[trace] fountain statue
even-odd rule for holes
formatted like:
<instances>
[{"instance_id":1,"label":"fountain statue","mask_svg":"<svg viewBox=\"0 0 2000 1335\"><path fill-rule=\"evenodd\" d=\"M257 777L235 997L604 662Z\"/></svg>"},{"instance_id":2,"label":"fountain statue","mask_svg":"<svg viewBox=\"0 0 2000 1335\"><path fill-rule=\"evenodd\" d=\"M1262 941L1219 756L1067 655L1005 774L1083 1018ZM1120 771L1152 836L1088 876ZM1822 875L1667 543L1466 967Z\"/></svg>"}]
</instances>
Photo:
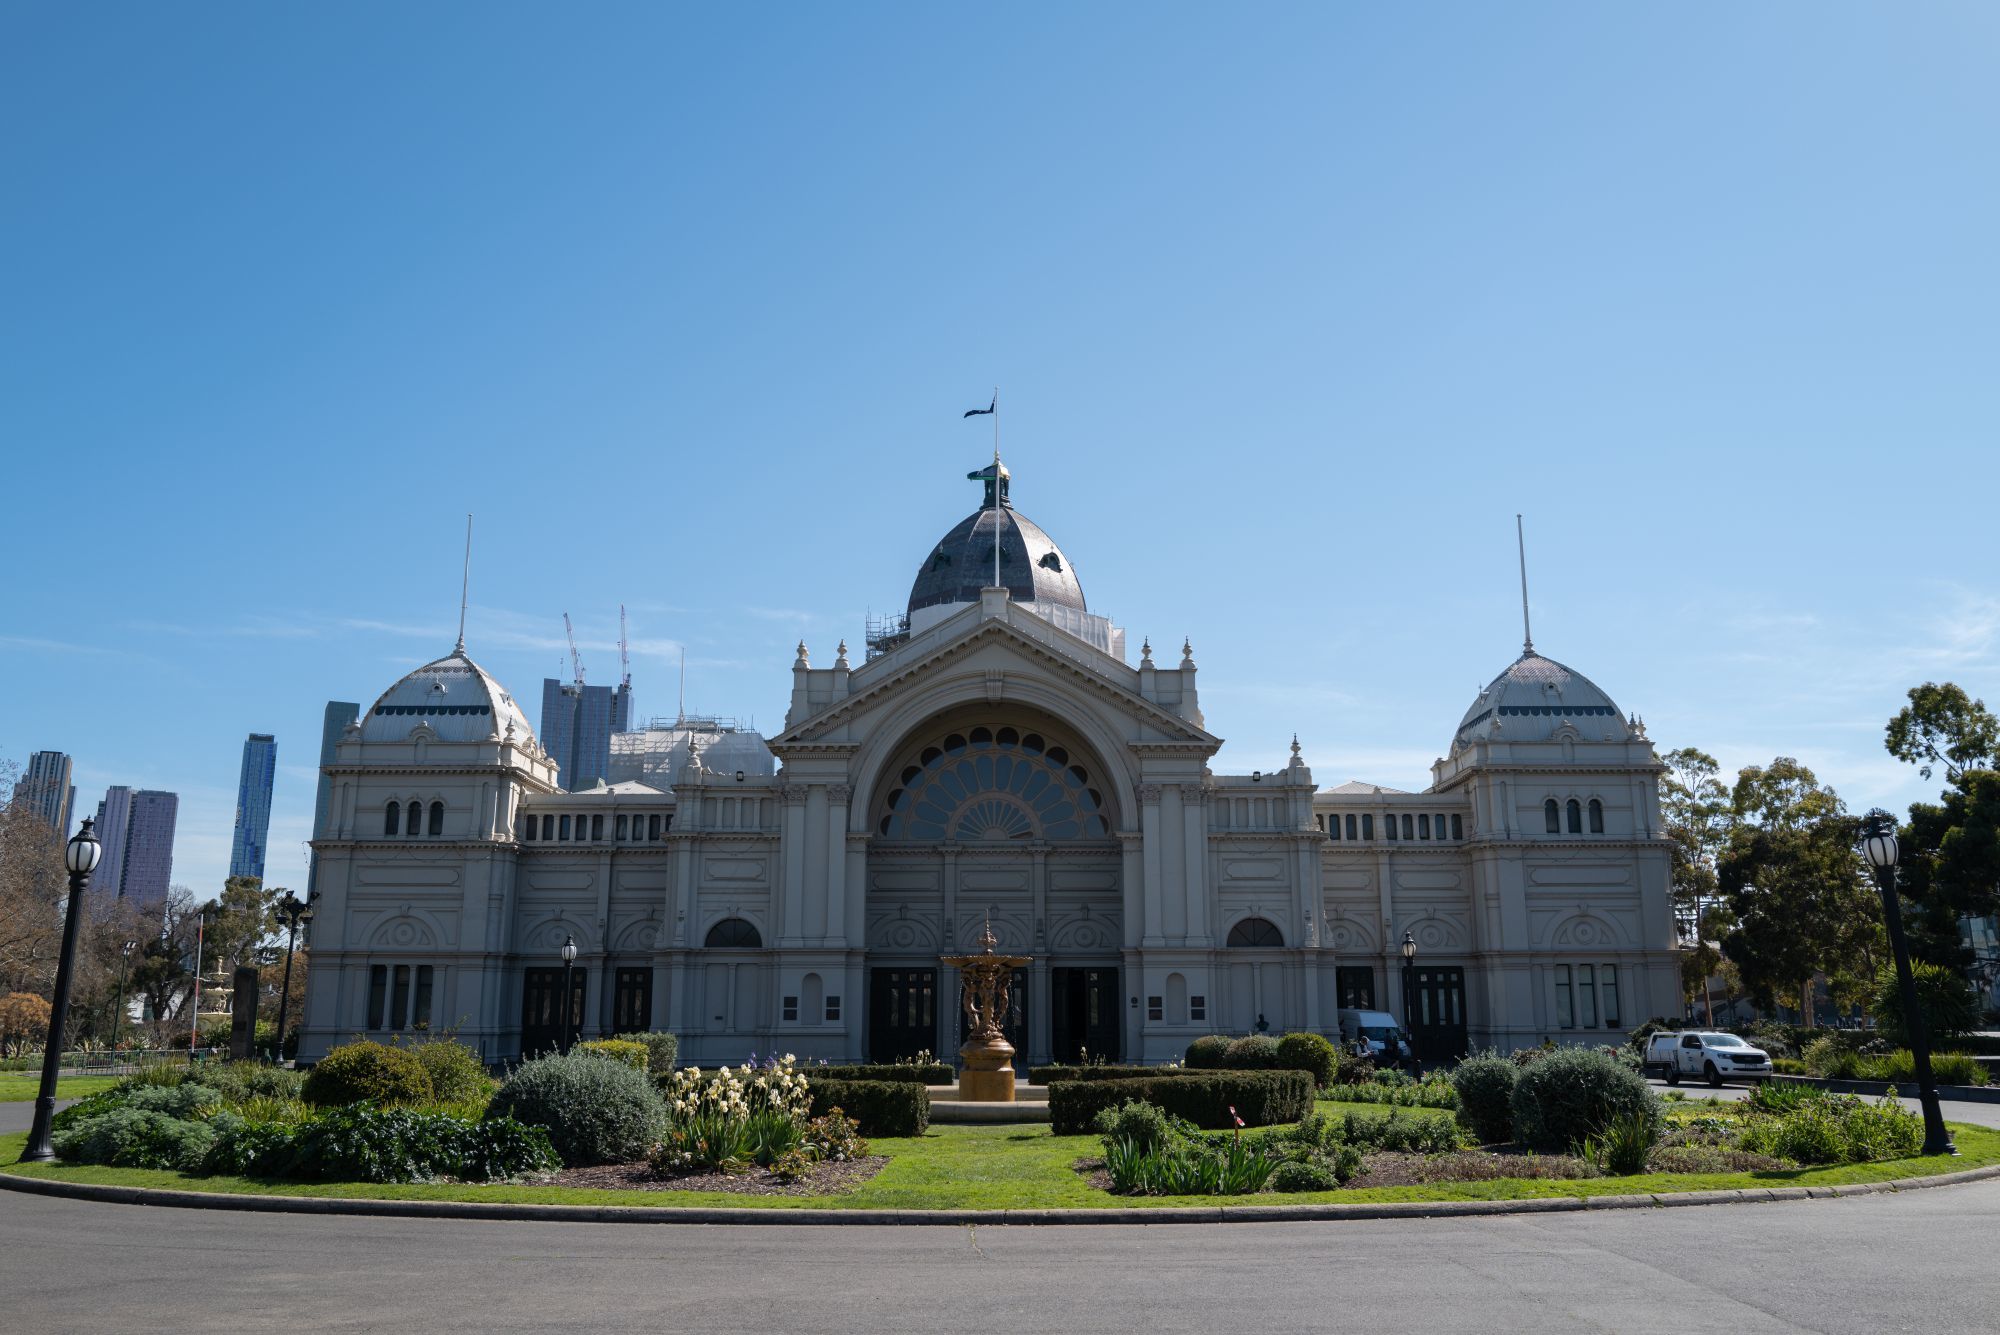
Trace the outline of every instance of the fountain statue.
<instances>
[{"instance_id":1,"label":"fountain statue","mask_svg":"<svg viewBox=\"0 0 2000 1335\"><path fill-rule=\"evenodd\" d=\"M960 971L961 999L968 1024L968 1037L959 1052L964 1064L959 1081L959 1098L967 1102L1014 1102L1015 1073L1011 1062L1016 1049L1004 1037L1003 1028L1010 1006L1013 971L1029 963L1032 958L995 954L997 941L988 920L978 940L983 949L981 954L941 957L941 962Z\"/></svg>"}]
</instances>

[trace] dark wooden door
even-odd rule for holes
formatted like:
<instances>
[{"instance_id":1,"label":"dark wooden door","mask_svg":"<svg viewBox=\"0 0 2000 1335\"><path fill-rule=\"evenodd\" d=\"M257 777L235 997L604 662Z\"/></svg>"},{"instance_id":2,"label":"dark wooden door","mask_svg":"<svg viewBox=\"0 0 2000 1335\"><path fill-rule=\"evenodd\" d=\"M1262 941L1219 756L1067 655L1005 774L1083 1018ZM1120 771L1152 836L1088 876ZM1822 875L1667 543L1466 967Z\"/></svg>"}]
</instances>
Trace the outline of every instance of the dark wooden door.
<instances>
[{"instance_id":1,"label":"dark wooden door","mask_svg":"<svg viewBox=\"0 0 2000 1335\"><path fill-rule=\"evenodd\" d=\"M1467 1028L1464 1007L1464 970L1459 967L1420 966L1410 971L1412 992L1409 1006L1408 1020L1414 1055L1419 1062L1427 1064L1456 1060L1467 1053Z\"/></svg>"},{"instance_id":2,"label":"dark wooden door","mask_svg":"<svg viewBox=\"0 0 2000 1335\"><path fill-rule=\"evenodd\" d=\"M560 1049L565 1033L560 999L564 969L559 968L527 969L524 974L521 1049L523 1057L538 1055ZM585 1013L587 969L571 969L570 1013L567 1035L572 1043L579 1035Z\"/></svg>"},{"instance_id":3,"label":"dark wooden door","mask_svg":"<svg viewBox=\"0 0 2000 1335\"><path fill-rule=\"evenodd\" d=\"M875 968L870 973L869 1059L877 1063L891 1062L933 1049L936 1042L936 1010L937 970L933 968Z\"/></svg>"},{"instance_id":4,"label":"dark wooden door","mask_svg":"<svg viewBox=\"0 0 2000 1335\"><path fill-rule=\"evenodd\" d=\"M1051 970L1052 1054L1059 1064L1077 1063L1087 1059L1116 1063L1122 1051L1122 1028L1120 1012L1119 970L1114 967L1056 968Z\"/></svg>"}]
</instances>

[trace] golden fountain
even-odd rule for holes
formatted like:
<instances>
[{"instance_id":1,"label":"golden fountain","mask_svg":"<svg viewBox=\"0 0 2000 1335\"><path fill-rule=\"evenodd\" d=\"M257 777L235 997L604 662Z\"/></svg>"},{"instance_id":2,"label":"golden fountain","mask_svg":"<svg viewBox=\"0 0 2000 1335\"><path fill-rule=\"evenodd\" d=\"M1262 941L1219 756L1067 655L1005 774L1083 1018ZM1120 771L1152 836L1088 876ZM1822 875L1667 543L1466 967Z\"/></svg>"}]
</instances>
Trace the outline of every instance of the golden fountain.
<instances>
[{"instance_id":1,"label":"golden fountain","mask_svg":"<svg viewBox=\"0 0 2000 1335\"><path fill-rule=\"evenodd\" d=\"M961 978L961 999L968 1023L968 1038L959 1051L964 1064L959 1081L959 1098L966 1102L1014 1102L1015 1073L1011 1062L1016 1051L1003 1035L1003 1024L1009 1012L1013 970L1028 964L1033 958L995 954L997 941L988 920L978 940L982 954L941 957L941 962L959 970Z\"/></svg>"}]
</instances>

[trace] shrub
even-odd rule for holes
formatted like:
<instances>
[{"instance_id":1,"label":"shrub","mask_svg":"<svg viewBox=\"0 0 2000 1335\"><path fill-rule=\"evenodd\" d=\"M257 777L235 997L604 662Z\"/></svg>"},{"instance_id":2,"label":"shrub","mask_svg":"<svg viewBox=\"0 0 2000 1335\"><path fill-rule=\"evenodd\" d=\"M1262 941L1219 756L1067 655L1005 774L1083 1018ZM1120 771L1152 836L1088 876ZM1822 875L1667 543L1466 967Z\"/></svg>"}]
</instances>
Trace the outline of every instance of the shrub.
<instances>
[{"instance_id":1,"label":"shrub","mask_svg":"<svg viewBox=\"0 0 2000 1335\"><path fill-rule=\"evenodd\" d=\"M1405 1107L1423 1107L1452 1110L1459 1107L1459 1096L1450 1076L1442 1071L1430 1072L1419 1082L1398 1071L1386 1070L1381 1075L1401 1077L1395 1080L1379 1079L1365 1083L1341 1086L1332 1096L1340 1101L1381 1104Z\"/></svg>"},{"instance_id":2,"label":"shrub","mask_svg":"<svg viewBox=\"0 0 2000 1335\"><path fill-rule=\"evenodd\" d=\"M224 1063L205 1063L198 1071L184 1067L166 1068L182 1075L182 1081L191 1079L215 1089L231 1104L240 1104L250 1099L265 1098L291 1101L300 1099L307 1073L260 1062L232 1061Z\"/></svg>"},{"instance_id":3,"label":"shrub","mask_svg":"<svg viewBox=\"0 0 2000 1335\"><path fill-rule=\"evenodd\" d=\"M122 1107L76 1122L52 1141L58 1156L73 1163L198 1172L216 1138L216 1131L207 1122L184 1120L159 1111Z\"/></svg>"},{"instance_id":4,"label":"shrub","mask_svg":"<svg viewBox=\"0 0 2000 1335\"><path fill-rule=\"evenodd\" d=\"M502 1180L561 1166L545 1131L504 1117L474 1121L404 1108L381 1109L351 1104L296 1125L251 1122L227 1113L216 1119L217 1138L203 1166L207 1172L324 1181L415 1182L447 1175L469 1181Z\"/></svg>"},{"instance_id":5,"label":"shrub","mask_svg":"<svg viewBox=\"0 0 2000 1335\"><path fill-rule=\"evenodd\" d=\"M847 1117L841 1109L835 1108L814 1119L806 1126L804 1143L818 1159L829 1162L847 1162L864 1157L868 1151L867 1141L859 1134L858 1123Z\"/></svg>"},{"instance_id":6,"label":"shrub","mask_svg":"<svg viewBox=\"0 0 2000 1335\"><path fill-rule=\"evenodd\" d=\"M581 1042L575 1045L578 1051L623 1063L641 1071L649 1071L650 1054L646 1045L635 1041L615 1039L600 1039Z\"/></svg>"},{"instance_id":7,"label":"shrub","mask_svg":"<svg viewBox=\"0 0 2000 1335\"><path fill-rule=\"evenodd\" d=\"M185 1121L203 1121L222 1110L225 1102L221 1093L205 1084L187 1082L173 1086L148 1086L135 1088L125 1092L125 1106L143 1112L154 1112Z\"/></svg>"},{"instance_id":8,"label":"shrub","mask_svg":"<svg viewBox=\"0 0 2000 1335\"><path fill-rule=\"evenodd\" d=\"M1201 1128L1214 1129L1243 1125L1259 1126L1296 1121L1310 1110L1313 1096L1312 1078L1304 1071L1232 1071L1122 1080L1061 1082L1049 1088L1049 1102L1054 1135L1085 1134L1092 1129L1098 1112L1138 1098Z\"/></svg>"},{"instance_id":9,"label":"shrub","mask_svg":"<svg viewBox=\"0 0 2000 1335\"><path fill-rule=\"evenodd\" d=\"M864 1064L805 1068L803 1072L809 1079L817 1076L848 1081L885 1081L926 1085L950 1085L956 1080L954 1068L944 1063L892 1063L888 1064Z\"/></svg>"},{"instance_id":10,"label":"shrub","mask_svg":"<svg viewBox=\"0 0 2000 1335\"><path fill-rule=\"evenodd\" d=\"M632 1161L644 1157L660 1138L666 1124L666 1105L647 1075L631 1067L587 1054L574 1052L534 1058L521 1064L504 1080L489 1106L489 1116L507 1116L547 1131L554 1148L565 1164L576 1165Z\"/></svg>"},{"instance_id":11,"label":"shrub","mask_svg":"<svg viewBox=\"0 0 2000 1335\"><path fill-rule=\"evenodd\" d=\"M1842 1110L1842 1128L1846 1141L1846 1153L1850 1162L1911 1157L1919 1152L1923 1137L1921 1119L1887 1097L1872 1106L1858 1101Z\"/></svg>"},{"instance_id":12,"label":"shrub","mask_svg":"<svg viewBox=\"0 0 2000 1335\"><path fill-rule=\"evenodd\" d=\"M407 1050L414 1054L431 1082L433 1100L443 1103L464 1103L490 1096L493 1086L480 1055L467 1045L445 1038L434 1038L412 1045Z\"/></svg>"},{"instance_id":13,"label":"shrub","mask_svg":"<svg viewBox=\"0 0 2000 1335\"><path fill-rule=\"evenodd\" d=\"M1223 1055L1222 1066L1227 1069L1246 1070L1260 1070L1279 1069L1278 1040L1268 1035L1254 1034L1231 1040Z\"/></svg>"},{"instance_id":14,"label":"shrub","mask_svg":"<svg viewBox=\"0 0 2000 1335\"><path fill-rule=\"evenodd\" d=\"M1927 1034L1934 1043L1972 1033L1980 1027L1981 1010L1969 985L1956 969L1919 960L1912 965L1914 983ZM1899 980L1894 968L1884 968L1877 977L1871 1009L1885 1038L1899 1046L1906 1046L1910 1040L1905 1027Z\"/></svg>"},{"instance_id":15,"label":"shrub","mask_svg":"<svg viewBox=\"0 0 2000 1335\"><path fill-rule=\"evenodd\" d=\"M1964 1053L1934 1053L1930 1059L1934 1078L1939 1084L1984 1086L1990 1077L1985 1068L1976 1058ZM1857 1073L1864 1078L1906 1083L1916 1080L1914 1057L1909 1049L1899 1049L1878 1057L1861 1059L1857 1066Z\"/></svg>"},{"instance_id":16,"label":"shrub","mask_svg":"<svg viewBox=\"0 0 2000 1335\"><path fill-rule=\"evenodd\" d=\"M203 1164L204 1172L242 1176L276 1176L282 1174L298 1129L296 1125L254 1121L232 1114L222 1114L212 1122L216 1138Z\"/></svg>"},{"instance_id":17,"label":"shrub","mask_svg":"<svg viewBox=\"0 0 2000 1335\"><path fill-rule=\"evenodd\" d=\"M1408 1116L1399 1108L1382 1117L1349 1112L1337 1123L1330 1124L1323 1138L1329 1143L1345 1144L1355 1148L1418 1154L1438 1154L1460 1149L1459 1131L1454 1119L1432 1116Z\"/></svg>"},{"instance_id":18,"label":"shrub","mask_svg":"<svg viewBox=\"0 0 2000 1335\"><path fill-rule=\"evenodd\" d=\"M1458 1120L1484 1144L1509 1142L1513 1137L1512 1100L1521 1069L1507 1059L1489 1052L1462 1061L1450 1076L1459 1098Z\"/></svg>"},{"instance_id":19,"label":"shrub","mask_svg":"<svg viewBox=\"0 0 2000 1335\"><path fill-rule=\"evenodd\" d=\"M1663 1117L1660 1102L1639 1074L1600 1051L1571 1048L1548 1053L1521 1072L1511 1103L1515 1138L1537 1151L1563 1153L1604 1134L1616 1118L1636 1116L1652 1126L1655 1137Z\"/></svg>"},{"instance_id":20,"label":"shrub","mask_svg":"<svg viewBox=\"0 0 2000 1335\"><path fill-rule=\"evenodd\" d=\"M1114 1192L1153 1195L1204 1195L1245 1194L1262 1190L1280 1162L1265 1145L1234 1137L1180 1139L1150 1151L1123 1139L1106 1142L1104 1161Z\"/></svg>"},{"instance_id":21,"label":"shrub","mask_svg":"<svg viewBox=\"0 0 2000 1335\"><path fill-rule=\"evenodd\" d=\"M1224 1064L1224 1057L1231 1043L1230 1039L1223 1035L1206 1035L1197 1038L1190 1043L1184 1055L1184 1067L1194 1069L1220 1069Z\"/></svg>"},{"instance_id":22,"label":"shrub","mask_svg":"<svg viewBox=\"0 0 2000 1335\"><path fill-rule=\"evenodd\" d=\"M1596 1152L1585 1155L1611 1175L1627 1176L1645 1173L1648 1160L1660 1136L1661 1124L1659 1120L1632 1113L1615 1116L1595 1144Z\"/></svg>"},{"instance_id":23,"label":"shrub","mask_svg":"<svg viewBox=\"0 0 2000 1335\"><path fill-rule=\"evenodd\" d=\"M1331 1190L1343 1184L1332 1166L1313 1160L1298 1160L1281 1164L1272 1173L1269 1184L1273 1191L1287 1193Z\"/></svg>"},{"instance_id":24,"label":"shrub","mask_svg":"<svg viewBox=\"0 0 2000 1335\"><path fill-rule=\"evenodd\" d=\"M1859 1067L1861 1058L1854 1044L1839 1036L1827 1034L1813 1040L1802 1050L1801 1059L1809 1073L1822 1078L1848 1079L1854 1077Z\"/></svg>"},{"instance_id":25,"label":"shrub","mask_svg":"<svg viewBox=\"0 0 2000 1335\"><path fill-rule=\"evenodd\" d=\"M300 1093L305 1102L324 1107L367 1102L379 1104L413 1104L426 1102L435 1097L430 1078L419 1058L408 1050L365 1040L332 1048L310 1071Z\"/></svg>"},{"instance_id":26,"label":"shrub","mask_svg":"<svg viewBox=\"0 0 2000 1335\"><path fill-rule=\"evenodd\" d=\"M1167 1114L1157 1106L1140 1100L1129 1100L1117 1107L1101 1109L1094 1120L1093 1129L1107 1141L1122 1140L1132 1143L1142 1150L1158 1149L1172 1138L1172 1127Z\"/></svg>"},{"instance_id":27,"label":"shrub","mask_svg":"<svg viewBox=\"0 0 2000 1335\"><path fill-rule=\"evenodd\" d=\"M1036 1085L1047 1085L1066 1080L1104 1080L1171 1076L1186 1070L1185 1066L1148 1066L1132 1064L1114 1065L1051 1065L1030 1067L1028 1074L1029 1083Z\"/></svg>"},{"instance_id":28,"label":"shrub","mask_svg":"<svg viewBox=\"0 0 2000 1335\"><path fill-rule=\"evenodd\" d=\"M1746 1107L1753 1112L1781 1115L1795 1111L1807 1103L1827 1098L1827 1091L1815 1085L1771 1082L1761 1082L1754 1087L1745 1102Z\"/></svg>"},{"instance_id":29,"label":"shrub","mask_svg":"<svg viewBox=\"0 0 2000 1335\"><path fill-rule=\"evenodd\" d=\"M125 1106L131 1090L131 1081L129 1080L116 1087L99 1091L55 1112L51 1120L51 1132L58 1135L79 1122Z\"/></svg>"},{"instance_id":30,"label":"shrub","mask_svg":"<svg viewBox=\"0 0 2000 1335\"><path fill-rule=\"evenodd\" d=\"M620 1040L644 1043L648 1051L647 1071L651 1074L657 1076L672 1072L676 1064L678 1052L678 1042L675 1034L656 1032L620 1034L615 1037Z\"/></svg>"},{"instance_id":31,"label":"shrub","mask_svg":"<svg viewBox=\"0 0 2000 1335\"><path fill-rule=\"evenodd\" d=\"M1317 1087L1323 1089L1334 1083L1340 1066L1338 1049L1321 1034L1309 1032L1292 1032L1278 1039L1276 1054L1278 1068L1304 1070L1313 1075Z\"/></svg>"},{"instance_id":32,"label":"shrub","mask_svg":"<svg viewBox=\"0 0 2000 1335\"><path fill-rule=\"evenodd\" d=\"M838 1109L855 1121L862 1135L884 1137L911 1137L923 1135L928 1126L930 1105L928 1090L920 1083L898 1081L852 1081L830 1078L807 1072L811 1115L816 1119Z\"/></svg>"}]
</instances>

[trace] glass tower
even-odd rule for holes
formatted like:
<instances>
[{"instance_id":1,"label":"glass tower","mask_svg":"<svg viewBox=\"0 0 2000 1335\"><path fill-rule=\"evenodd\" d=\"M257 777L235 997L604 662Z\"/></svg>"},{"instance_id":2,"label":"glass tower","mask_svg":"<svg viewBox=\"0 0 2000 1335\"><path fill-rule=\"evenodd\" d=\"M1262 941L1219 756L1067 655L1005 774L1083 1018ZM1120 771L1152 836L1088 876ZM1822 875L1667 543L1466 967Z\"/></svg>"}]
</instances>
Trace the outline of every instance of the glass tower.
<instances>
[{"instance_id":1,"label":"glass tower","mask_svg":"<svg viewBox=\"0 0 2000 1335\"><path fill-rule=\"evenodd\" d=\"M239 793L229 872L230 877L264 877L275 770L276 745L274 735L251 733L244 744L239 779Z\"/></svg>"}]
</instances>

